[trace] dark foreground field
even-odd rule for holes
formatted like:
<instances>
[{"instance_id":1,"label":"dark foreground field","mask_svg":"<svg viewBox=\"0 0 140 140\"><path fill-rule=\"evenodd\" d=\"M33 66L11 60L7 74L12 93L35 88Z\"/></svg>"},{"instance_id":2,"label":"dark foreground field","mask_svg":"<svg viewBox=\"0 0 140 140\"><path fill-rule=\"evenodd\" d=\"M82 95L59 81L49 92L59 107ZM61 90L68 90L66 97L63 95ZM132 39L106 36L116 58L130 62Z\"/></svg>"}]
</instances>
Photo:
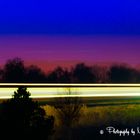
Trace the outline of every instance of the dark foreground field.
<instances>
[{"instance_id":1,"label":"dark foreground field","mask_svg":"<svg viewBox=\"0 0 140 140\"><path fill-rule=\"evenodd\" d=\"M47 115L51 115L55 117L54 131L53 135L48 139L53 140L90 140L109 139L113 140L126 139L140 139L140 98L138 97L107 97L103 98L44 98L34 99L34 100L39 101L40 106L44 109L45 109ZM80 105L80 109L77 111L77 109ZM77 112L79 113L75 114L76 110Z\"/></svg>"},{"instance_id":2,"label":"dark foreground field","mask_svg":"<svg viewBox=\"0 0 140 140\"><path fill-rule=\"evenodd\" d=\"M62 99L50 99L40 100L40 104L42 104L42 107L46 110L47 114L55 116L55 134L50 138L54 140L56 139L61 140L59 139L70 140L82 140L105 139L110 139L114 140L119 139L140 139L140 98L138 97L118 97L116 98L113 97L109 98L81 98L80 101L80 105L82 102L82 106L80 111L80 115L76 120L72 122L73 124L69 126L65 125L62 116L60 116L60 112L53 106L58 105L62 103ZM71 111L73 106L67 106L67 110L70 112ZM67 113L65 113L65 115L70 115Z\"/></svg>"}]
</instances>

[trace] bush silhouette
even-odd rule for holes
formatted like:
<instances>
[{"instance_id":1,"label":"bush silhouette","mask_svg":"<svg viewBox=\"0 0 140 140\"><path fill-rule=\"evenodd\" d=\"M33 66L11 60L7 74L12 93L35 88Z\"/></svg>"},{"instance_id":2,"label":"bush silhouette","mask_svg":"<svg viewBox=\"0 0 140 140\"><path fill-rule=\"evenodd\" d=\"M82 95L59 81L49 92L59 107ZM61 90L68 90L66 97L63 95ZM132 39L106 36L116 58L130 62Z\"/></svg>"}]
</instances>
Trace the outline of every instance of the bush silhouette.
<instances>
[{"instance_id":1,"label":"bush silhouette","mask_svg":"<svg viewBox=\"0 0 140 140\"><path fill-rule=\"evenodd\" d=\"M51 116L49 116L47 117L44 110L39 106L38 102L33 101L30 97L29 99L30 94L27 90L26 87L19 87L18 89L14 94L12 98L2 103L1 114L1 133L5 138L6 139L30 139L28 138L37 139L42 139L40 140L46 139L44 140L48 139L48 137L53 131L54 118ZM8 133L9 135L6 134Z\"/></svg>"}]
</instances>

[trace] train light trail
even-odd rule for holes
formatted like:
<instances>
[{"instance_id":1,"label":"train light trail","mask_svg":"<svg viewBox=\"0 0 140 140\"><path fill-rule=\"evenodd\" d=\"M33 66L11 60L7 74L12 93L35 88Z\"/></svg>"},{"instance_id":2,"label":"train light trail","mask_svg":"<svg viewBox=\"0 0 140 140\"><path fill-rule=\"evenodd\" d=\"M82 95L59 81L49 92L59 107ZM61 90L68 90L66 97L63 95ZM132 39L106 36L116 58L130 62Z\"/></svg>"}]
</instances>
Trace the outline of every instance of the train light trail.
<instances>
[{"instance_id":1,"label":"train light trail","mask_svg":"<svg viewBox=\"0 0 140 140\"><path fill-rule=\"evenodd\" d=\"M140 98L140 84L15 84L7 83L9 84L1 83L0 86L0 99L4 99L11 98L12 96L19 86L26 86L28 91L31 93L31 97L34 98L48 98L67 97L123 97L135 97L139 96ZM67 89L70 88L71 92L71 94L67 94L66 89Z\"/></svg>"}]
</instances>

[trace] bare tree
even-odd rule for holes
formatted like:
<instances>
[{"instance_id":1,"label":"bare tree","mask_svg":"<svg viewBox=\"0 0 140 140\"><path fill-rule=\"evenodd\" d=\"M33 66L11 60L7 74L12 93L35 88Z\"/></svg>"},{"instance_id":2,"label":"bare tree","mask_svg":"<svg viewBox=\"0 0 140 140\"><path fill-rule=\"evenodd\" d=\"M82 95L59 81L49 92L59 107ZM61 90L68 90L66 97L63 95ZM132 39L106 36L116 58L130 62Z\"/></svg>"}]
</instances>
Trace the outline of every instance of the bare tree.
<instances>
[{"instance_id":1,"label":"bare tree","mask_svg":"<svg viewBox=\"0 0 140 140\"><path fill-rule=\"evenodd\" d=\"M61 98L56 99L56 101L57 105L56 103L54 106L56 110L56 114L58 118L60 123L59 122L60 130L58 135L59 139L63 139L72 140L73 138L73 131L74 125L75 127L78 122L82 113L82 110L81 110L83 106L81 99L78 97L63 97ZM72 94L72 90L69 88L67 88L65 92L66 96L67 95L77 94L74 92Z\"/></svg>"},{"instance_id":2,"label":"bare tree","mask_svg":"<svg viewBox=\"0 0 140 140\"><path fill-rule=\"evenodd\" d=\"M83 105L81 99L78 97L65 97L63 98L58 98L57 101L57 105L55 105L56 110L61 123L61 125L68 126L66 127L71 127L73 125L78 121L80 116L81 116L81 109ZM69 88L67 88L65 94L68 95L75 94L77 93L72 93L71 89Z\"/></svg>"}]
</instances>

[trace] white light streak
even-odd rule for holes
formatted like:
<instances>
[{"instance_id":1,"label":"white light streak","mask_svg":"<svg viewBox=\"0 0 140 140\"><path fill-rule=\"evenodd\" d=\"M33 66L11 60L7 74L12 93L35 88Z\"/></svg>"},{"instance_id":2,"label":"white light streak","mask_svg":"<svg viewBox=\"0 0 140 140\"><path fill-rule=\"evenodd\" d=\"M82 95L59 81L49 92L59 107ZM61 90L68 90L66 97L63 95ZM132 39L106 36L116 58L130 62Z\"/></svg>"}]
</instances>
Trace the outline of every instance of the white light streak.
<instances>
[{"instance_id":1,"label":"white light streak","mask_svg":"<svg viewBox=\"0 0 140 140\"><path fill-rule=\"evenodd\" d=\"M27 84L5 83L1 83L0 86L0 99L4 99L11 98L12 96L19 86L26 86L28 91L31 93L31 97L34 98L49 98L68 97L123 97L121 96L128 97L128 96L131 97L140 96L140 84ZM67 94L66 88L70 88L71 92L71 94Z\"/></svg>"}]
</instances>

